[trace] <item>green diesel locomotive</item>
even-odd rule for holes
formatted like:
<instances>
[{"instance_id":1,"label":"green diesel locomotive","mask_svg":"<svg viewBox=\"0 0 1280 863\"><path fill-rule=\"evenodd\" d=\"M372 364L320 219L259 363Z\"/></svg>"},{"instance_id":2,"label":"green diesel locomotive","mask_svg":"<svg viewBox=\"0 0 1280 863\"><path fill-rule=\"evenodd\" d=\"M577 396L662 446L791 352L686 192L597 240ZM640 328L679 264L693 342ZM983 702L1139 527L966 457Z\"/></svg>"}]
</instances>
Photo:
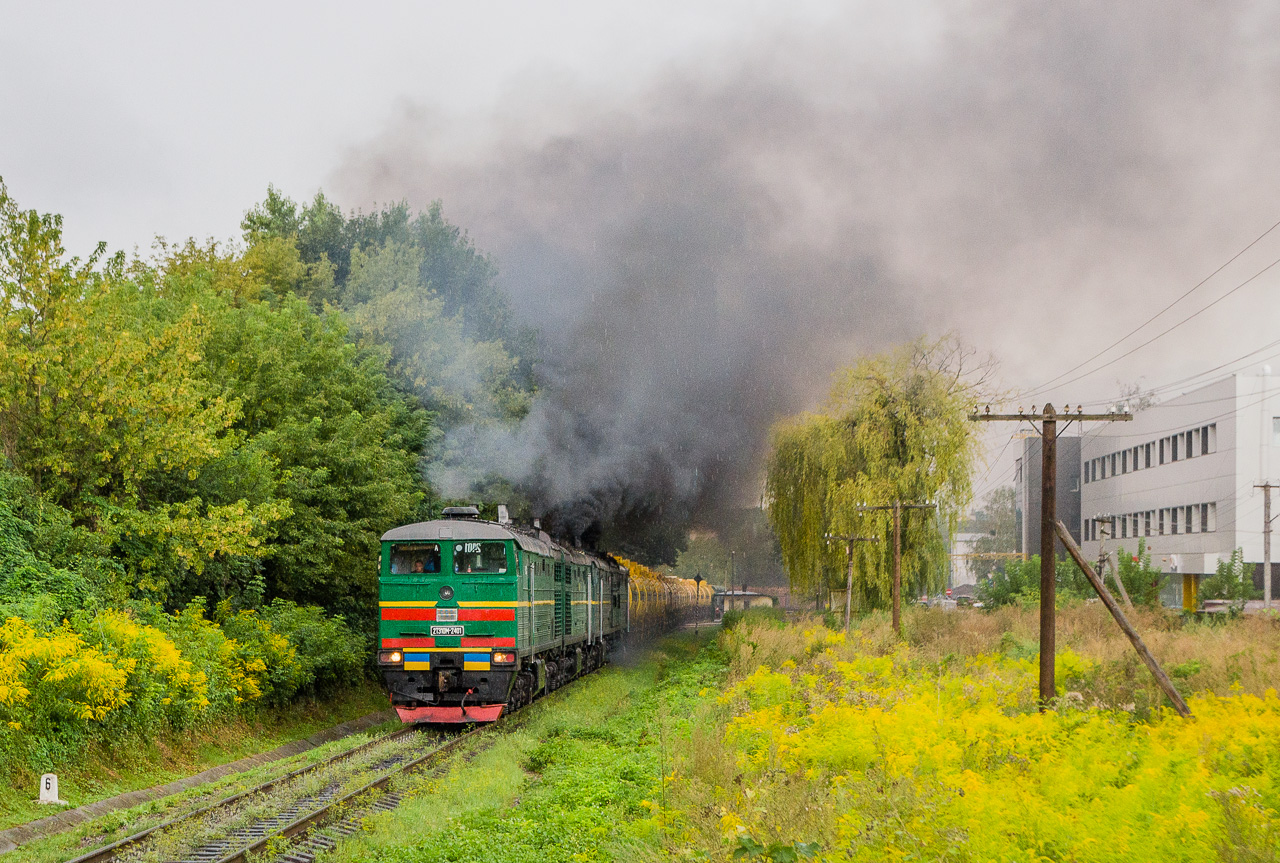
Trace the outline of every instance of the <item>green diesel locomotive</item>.
<instances>
[{"instance_id":1,"label":"green diesel locomotive","mask_svg":"<svg viewBox=\"0 0 1280 863\"><path fill-rule=\"evenodd\" d=\"M628 572L612 558L565 547L540 530L481 520L475 507L449 507L440 519L399 527L383 534L379 583L380 624L378 662L393 705L404 722L457 723L491 721L603 663L609 650L628 629Z\"/></svg>"}]
</instances>

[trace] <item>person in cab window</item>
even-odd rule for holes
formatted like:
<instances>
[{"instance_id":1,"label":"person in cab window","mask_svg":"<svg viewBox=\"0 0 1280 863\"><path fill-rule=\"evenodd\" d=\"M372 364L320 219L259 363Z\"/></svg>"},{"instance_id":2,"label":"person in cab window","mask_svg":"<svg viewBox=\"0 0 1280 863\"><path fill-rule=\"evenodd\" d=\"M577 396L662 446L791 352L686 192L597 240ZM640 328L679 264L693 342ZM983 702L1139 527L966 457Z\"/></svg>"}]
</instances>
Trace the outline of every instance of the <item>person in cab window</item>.
<instances>
[{"instance_id":1,"label":"person in cab window","mask_svg":"<svg viewBox=\"0 0 1280 863\"><path fill-rule=\"evenodd\" d=\"M412 565L411 572L414 573L425 573L424 562L420 559L415 559Z\"/></svg>"}]
</instances>

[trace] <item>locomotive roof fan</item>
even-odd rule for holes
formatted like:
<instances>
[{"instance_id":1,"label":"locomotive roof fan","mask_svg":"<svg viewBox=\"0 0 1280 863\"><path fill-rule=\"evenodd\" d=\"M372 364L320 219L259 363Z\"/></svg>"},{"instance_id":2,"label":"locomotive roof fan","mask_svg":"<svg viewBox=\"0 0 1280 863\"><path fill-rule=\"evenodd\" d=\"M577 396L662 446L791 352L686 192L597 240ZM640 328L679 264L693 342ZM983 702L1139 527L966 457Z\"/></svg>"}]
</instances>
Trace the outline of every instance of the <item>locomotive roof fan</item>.
<instances>
[{"instance_id":1,"label":"locomotive roof fan","mask_svg":"<svg viewBox=\"0 0 1280 863\"><path fill-rule=\"evenodd\" d=\"M480 516L479 508L472 506L451 506L445 507L442 511L442 517L445 519L467 519L478 520Z\"/></svg>"}]
</instances>

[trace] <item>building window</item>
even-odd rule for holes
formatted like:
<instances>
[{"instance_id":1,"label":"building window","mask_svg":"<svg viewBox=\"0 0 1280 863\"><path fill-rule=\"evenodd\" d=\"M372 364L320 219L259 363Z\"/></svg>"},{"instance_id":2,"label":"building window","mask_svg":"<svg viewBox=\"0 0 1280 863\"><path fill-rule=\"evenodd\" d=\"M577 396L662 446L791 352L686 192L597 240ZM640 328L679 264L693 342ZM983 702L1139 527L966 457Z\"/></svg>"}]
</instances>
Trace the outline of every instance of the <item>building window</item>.
<instances>
[{"instance_id":1,"label":"building window","mask_svg":"<svg viewBox=\"0 0 1280 863\"><path fill-rule=\"evenodd\" d=\"M1158 524L1157 529L1158 535L1165 535L1165 518L1166 510L1161 508L1158 512Z\"/></svg>"},{"instance_id":2,"label":"building window","mask_svg":"<svg viewBox=\"0 0 1280 863\"><path fill-rule=\"evenodd\" d=\"M1170 462L1176 462L1179 460L1179 442L1182 435L1175 435L1169 438L1170 444Z\"/></svg>"},{"instance_id":3,"label":"building window","mask_svg":"<svg viewBox=\"0 0 1280 863\"><path fill-rule=\"evenodd\" d=\"M1197 507L1187 505L1185 515L1185 532L1190 533L1194 533L1195 514L1194 512Z\"/></svg>"},{"instance_id":4,"label":"building window","mask_svg":"<svg viewBox=\"0 0 1280 863\"><path fill-rule=\"evenodd\" d=\"M1135 446L1132 451L1132 457L1131 461L1133 470L1136 471L1139 469L1139 457L1140 447Z\"/></svg>"},{"instance_id":5,"label":"building window","mask_svg":"<svg viewBox=\"0 0 1280 863\"><path fill-rule=\"evenodd\" d=\"M1185 443L1185 454L1184 458L1192 458L1195 454L1196 447L1193 444L1193 431L1188 431L1185 435L1186 440Z\"/></svg>"},{"instance_id":6,"label":"building window","mask_svg":"<svg viewBox=\"0 0 1280 863\"><path fill-rule=\"evenodd\" d=\"M1148 537L1152 535L1152 511L1148 511L1143 514L1144 524L1144 535Z\"/></svg>"},{"instance_id":7,"label":"building window","mask_svg":"<svg viewBox=\"0 0 1280 863\"><path fill-rule=\"evenodd\" d=\"M1201 455L1206 455L1210 453L1209 440L1209 426L1203 426L1200 431L1200 437Z\"/></svg>"},{"instance_id":8,"label":"building window","mask_svg":"<svg viewBox=\"0 0 1280 863\"><path fill-rule=\"evenodd\" d=\"M1148 443L1144 445L1145 454L1144 467L1150 469L1152 460L1152 443Z\"/></svg>"},{"instance_id":9,"label":"building window","mask_svg":"<svg viewBox=\"0 0 1280 863\"><path fill-rule=\"evenodd\" d=\"M1117 455L1113 453L1109 456L1110 462L1110 475L1114 477L1119 474L1118 467L1118 462Z\"/></svg>"},{"instance_id":10,"label":"building window","mask_svg":"<svg viewBox=\"0 0 1280 863\"><path fill-rule=\"evenodd\" d=\"M1213 453L1217 451L1216 442L1216 423L1208 425L1209 441L1209 447L1208 452Z\"/></svg>"},{"instance_id":11,"label":"building window","mask_svg":"<svg viewBox=\"0 0 1280 863\"><path fill-rule=\"evenodd\" d=\"M1178 535L1179 511L1180 508L1174 507L1169 510L1170 516L1170 534L1174 535Z\"/></svg>"},{"instance_id":12,"label":"building window","mask_svg":"<svg viewBox=\"0 0 1280 863\"><path fill-rule=\"evenodd\" d=\"M1126 475L1129 471L1128 452L1127 450L1121 454L1121 473Z\"/></svg>"},{"instance_id":13,"label":"building window","mask_svg":"<svg viewBox=\"0 0 1280 863\"><path fill-rule=\"evenodd\" d=\"M1166 438L1161 438L1158 443L1159 447L1159 464L1162 465L1166 463Z\"/></svg>"},{"instance_id":14,"label":"building window","mask_svg":"<svg viewBox=\"0 0 1280 863\"><path fill-rule=\"evenodd\" d=\"M1216 531L1216 503L1212 502L1207 504L1207 531L1212 532Z\"/></svg>"},{"instance_id":15,"label":"building window","mask_svg":"<svg viewBox=\"0 0 1280 863\"><path fill-rule=\"evenodd\" d=\"M1125 517L1121 517L1120 534L1121 538L1128 538L1128 519L1126 515Z\"/></svg>"},{"instance_id":16,"label":"building window","mask_svg":"<svg viewBox=\"0 0 1280 863\"><path fill-rule=\"evenodd\" d=\"M1200 515L1200 533L1209 532L1209 504L1206 503L1199 505Z\"/></svg>"}]
</instances>

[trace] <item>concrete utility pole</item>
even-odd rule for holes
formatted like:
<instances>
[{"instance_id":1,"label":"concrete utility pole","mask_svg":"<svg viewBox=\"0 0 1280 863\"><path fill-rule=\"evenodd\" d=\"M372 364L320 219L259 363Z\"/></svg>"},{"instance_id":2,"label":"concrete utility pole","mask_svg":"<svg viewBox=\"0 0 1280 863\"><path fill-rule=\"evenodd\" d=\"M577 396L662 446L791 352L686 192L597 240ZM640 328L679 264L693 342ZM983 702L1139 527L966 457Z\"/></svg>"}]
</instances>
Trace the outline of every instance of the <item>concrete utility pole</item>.
<instances>
[{"instance_id":1,"label":"concrete utility pole","mask_svg":"<svg viewBox=\"0 0 1280 863\"><path fill-rule=\"evenodd\" d=\"M892 600L892 623L895 633L901 637L900 607L901 603L901 509L934 509L936 505L932 503L905 503L896 499L892 504L875 506L861 505L855 508L858 512L891 510L893 514L893 570L891 594Z\"/></svg>"},{"instance_id":2,"label":"concrete utility pole","mask_svg":"<svg viewBox=\"0 0 1280 863\"><path fill-rule=\"evenodd\" d=\"M1110 553L1106 551L1103 545L1103 539L1112 538L1110 526L1112 522L1108 519L1096 519L1092 519L1099 524L1100 531L1098 564L1097 573L1105 580L1105 567L1109 567L1125 604L1130 609L1134 608L1120 575L1117 566Z\"/></svg>"},{"instance_id":3,"label":"concrete utility pole","mask_svg":"<svg viewBox=\"0 0 1280 863\"><path fill-rule=\"evenodd\" d=\"M1132 415L1127 413L1085 414L1081 406L1072 415L1068 405L1063 415L1057 413L1051 404L1045 404L1042 413L1037 414L1034 405L1029 415L1020 411L1016 414L991 414L989 405L982 414L976 411L968 417L972 421L991 421L1040 422L1042 442L1042 471L1040 540L1041 554L1039 690L1042 711L1056 698L1054 670L1056 651L1056 457L1057 423L1060 416L1065 420L1063 430L1072 421L1132 421Z\"/></svg>"},{"instance_id":4,"label":"concrete utility pole","mask_svg":"<svg viewBox=\"0 0 1280 863\"><path fill-rule=\"evenodd\" d=\"M1268 481L1253 487L1264 490L1264 512L1263 545L1264 560L1263 565L1264 597L1264 608L1270 609L1272 602L1271 553L1271 489L1277 487Z\"/></svg>"},{"instance_id":5,"label":"concrete utility pole","mask_svg":"<svg viewBox=\"0 0 1280 863\"><path fill-rule=\"evenodd\" d=\"M847 573L845 615L845 632L848 633L850 628L852 581L853 575L853 548L855 542L880 542L880 537L869 537L851 536L827 534L825 538L830 542L836 540L845 542L847 547Z\"/></svg>"}]
</instances>

